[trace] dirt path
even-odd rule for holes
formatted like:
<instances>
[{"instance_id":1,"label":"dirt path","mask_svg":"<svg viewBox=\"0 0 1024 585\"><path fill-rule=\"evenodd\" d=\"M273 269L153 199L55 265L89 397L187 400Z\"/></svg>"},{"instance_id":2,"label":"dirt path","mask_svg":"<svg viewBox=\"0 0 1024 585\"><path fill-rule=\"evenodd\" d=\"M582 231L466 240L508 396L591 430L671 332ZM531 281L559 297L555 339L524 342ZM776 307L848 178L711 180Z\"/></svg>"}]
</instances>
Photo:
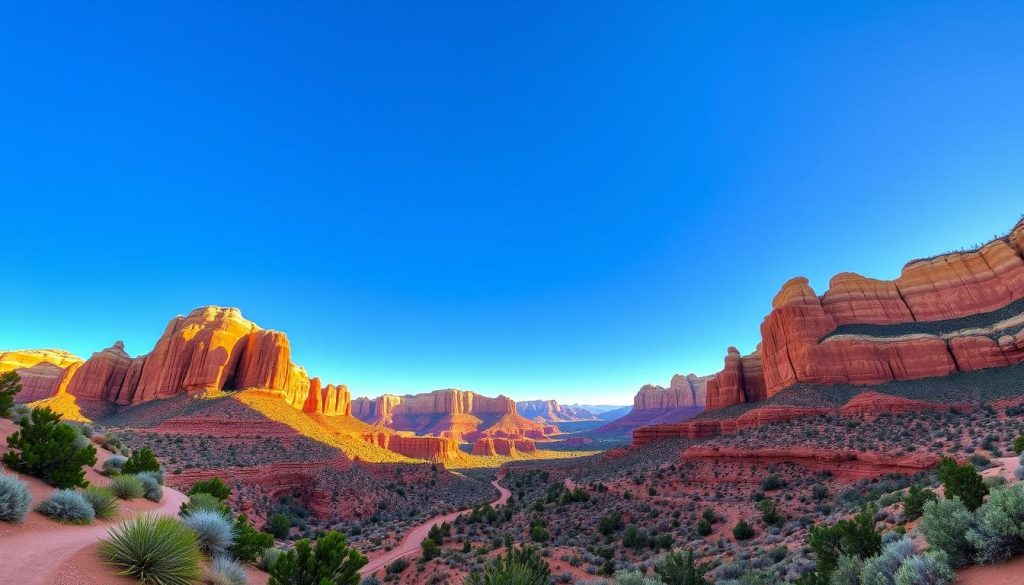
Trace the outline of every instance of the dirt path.
<instances>
[{"instance_id":1,"label":"dirt path","mask_svg":"<svg viewBox=\"0 0 1024 585\"><path fill-rule=\"evenodd\" d=\"M413 527L392 550L388 551L381 555L370 559L369 563L360 570L361 574L372 574L399 558L419 553L421 549L421 542L427 537L430 530L434 525L452 521L462 513L469 512L473 509L466 509L442 516L438 516ZM510 491L499 484L500 477L491 482L494 487L498 489L500 496L490 504L493 506L500 505L506 503L511 495Z\"/></svg>"},{"instance_id":2,"label":"dirt path","mask_svg":"<svg viewBox=\"0 0 1024 585\"><path fill-rule=\"evenodd\" d=\"M0 548L3 552L3 570L0 574L0 585L51 585L75 582L68 581L66 575L58 576L63 565L82 550L94 545L107 534L107 530L118 522L110 521L83 526L67 526L46 519L44 523L27 523L23 530L17 530L0 536ZM165 487L162 502L144 512L177 516L179 506L188 498L178 491Z\"/></svg>"}]
</instances>

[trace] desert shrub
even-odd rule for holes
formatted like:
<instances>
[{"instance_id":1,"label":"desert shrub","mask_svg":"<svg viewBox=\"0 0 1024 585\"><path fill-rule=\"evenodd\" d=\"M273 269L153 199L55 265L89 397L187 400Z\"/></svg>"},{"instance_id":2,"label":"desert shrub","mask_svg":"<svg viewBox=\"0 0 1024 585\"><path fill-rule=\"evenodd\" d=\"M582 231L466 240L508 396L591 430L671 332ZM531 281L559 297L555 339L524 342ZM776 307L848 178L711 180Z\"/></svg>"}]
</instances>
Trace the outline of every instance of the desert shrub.
<instances>
[{"instance_id":1,"label":"desert shrub","mask_svg":"<svg viewBox=\"0 0 1024 585\"><path fill-rule=\"evenodd\" d=\"M112 455L103 462L101 468L101 472L107 476L112 476L121 473L128 458L122 455Z\"/></svg>"},{"instance_id":2,"label":"desert shrub","mask_svg":"<svg viewBox=\"0 0 1024 585\"><path fill-rule=\"evenodd\" d=\"M1012 449L1016 455L1021 455L1024 450L1024 435L1020 435L1015 438L1012 445Z\"/></svg>"},{"instance_id":3,"label":"desert shrub","mask_svg":"<svg viewBox=\"0 0 1024 585\"><path fill-rule=\"evenodd\" d=\"M699 535L704 536L711 534L712 530L712 525L707 519L703 518L698 521L696 525L696 530Z\"/></svg>"},{"instance_id":4,"label":"desert shrub","mask_svg":"<svg viewBox=\"0 0 1024 585\"><path fill-rule=\"evenodd\" d=\"M746 540L752 538L755 534L753 527L745 521L741 519L733 529L733 535L738 540Z\"/></svg>"},{"instance_id":5,"label":"desert shrub","mask_svg":"<svg viewBox=\"0 0 1024 585\"><path fill-rule=\"evenodd\" d=\"M864 566L864 560L858 557L843 554L838 559L837 564L828 581L828 585L862 585L860 576Z\"/></svg>"},{"instance_id":6,"label":"desert shrub","mask_svg":"<svg viewBox=\"0 0 1024 585\"><path fill-rule=\"evenodd\" d=\"M270 569L269 585L358 585L360 577L358 571L369 561L356 550L349 547L345 535L335 531L329 531L318 539L312 547L308 539L302 539L296 542L295 548L284 553L274 562Z\"/></svg>"},{"instance_id":7,"label":"desert shrub","mask_svg":"<svg viewBox=\"0 0 1024 585\"><path fill-rule=\"evenodd\" d=\"M119 499L126 500L136 499L144 496L146 492L144 485L141 479L134 475L127 475L124 474L113 477L109 486L111 490Z\"/></svg>"},{"instance_id":8,"label":"desert shrub","mask_svg":"<svg viewBox=\"0 0 1024 585\"><path fill-rule=\"evenodd\" d=\"M214 511L228 518L232 517L231 516L230 508L219 499L214 496L204 492L200 492L190 496L188 501L182 504L178 513L183 517L202 511Z\"/></svg>"},{"instance_id":9,"label":"desert shrub","mask_svg":"<svg viewBox=\"0 0 1024 585\"><path fill-rule=\"evenodd\" d=\"M27 483L14 476L0 472L0 521L11 522L21 522L28 512L32 498Z\"/></svg>"},{"instance_id":10,"label":"desert shrub","mask_svg":"<svg viewBox=\"0 0 1024 585\"><path fill-rule=\"evenodd\" d=\"M74 428L61 422L60 416L48 408L35 408L23 423L22 428L8 437L8 446L11 450L3 456L3 462L13 470L37 477L55 487L62 488L87 487L83 466L96 464L96 449L91 444L81 447L76 446L76 438L81 436Z\"/></svg>"},{"instance_id":11,"label":"desert shrub","mask_svg":"<svg viewBox=\"0 0 1024 585\"><path fill-rule=\"evenodd\" d=\"M988 493L988 489L984 484L983 479L972 464L958 465L954 459L947 457L943 457L937 469L939 478L945 488L945 497L950 499L956 497L962 501L967 510L973 512L982 504L984 498Z\"/></svg>"},{"instance_id":12,"label":"desert shrub","mask_svg":"<svg viewBox=\"0 0 1024 585\"><path fill-rule=\"evenodd\" d=\"M290 532L291 525L291 521L289 517L283 514L278 513L272 515L267 519L266 526L266 530L276 538L282 540L287 538Z\"/></svg>"},{"instance_id":13,"label":"desert shrub","mask_svg":"<svg viewBox=\"0 0 1024 585\"><path fill-rule=\"evenodd\" d=\"M14 404L14 396L21 390L20 377L18 373L14 371L10 371L0 374L0 418L6 418Z\"/></svg>"},{"instance_id":14,"label":"desert shrub","mask_svg":"<svg viewBox=\"0 0 1024 585\"><path fill-rule=\"evenodd\" d=\"M1016 468L1014 473L1015 477L1019 480L1024 480L1024 465L1021 465Z\"/></svg>"},{"instance_id":15,"label":"desert shrub","mask_svg":"<svg viewBox=\"0 0 1024 585\"><path fill-rule=\"evenodd\" d=\"M389 575L397 575L401 573L408 567L409 563L403 558L398 558L393 562L386 566L386 573Z\"/></svg>"},{"instance_id":16,"label":"desert shrub","mask_svg":"<svg viewBox=\"0 0 1024 585\"><path fill-rule=\"evenodd\" d=\"M645 575L638 570L632 571L621 571L615 574L615 585L659 585L662 581L656 577L649 577Z\"/></svg>"},{"instance_id":17,"label":"desert shrub","mask_svg":"<svg viewBox=\"0 0 1024 585\"><path fill-rule=\"evenodd\" d=\"M211 557L226 553L233 543L233 528L231 523L222 515L218 512L210 510L198 510L182 518L182 523L196 533L200 550Z\"/></svg>"},{"instance_id":18,"label":"desert shrub","mask_svg":"<svg viewBox=\"0 0 1024 585\"><path fill-rule=\"evenodd\" d=\"M757 503L757 509L762 513L762 520L769 526L781 524L782 520L777 504L770 499L766 498Z\"/></svg>"},{"instance_id":19,"label":"desert shrub","mask_svg":"<svg viewBox=\"0 0 1024 585\"><path fill-rule=\"evenodd\" d=\"M777 490L785 486L785 482L779 475L772 474L765 477L761 482L761 489L765 492Z\"/></svg>"},{"instance_id":20,"label":"desert shrub","mask_svg":"<svg viewBox=\"0 0 1024 585\"><path fill-rule=\"evenodd\" d=\"M967 539L976 552L976 561L982 563L994 563L1004 561L1017 554L1024 552L1024 486L1018 484L1008 488L995 490L990 496L988 501L975 511L973 528L967 531Z\"/></svg>"},{"instance_id":21,"label":"desert shrub","mask_svg":"<svg viewBox=\"0 0 1024 585\"><path fill-rule=\"evenodd\" d=\"M128 474L136 474L142 472L159 472L160 466L154 454L147 446L140 450L134 451L125 463L122 472Z\"/></svg>"},{"instance_id":22,"label":"desert shrub","mask_svg":"<svg viewBox=\"0 0 1024 585\"><path fill-rule=\"evenodd\" d=\"M157 472L145 471L137 474L136 476L141 482L143 486L145 499L155 502L161 502L163 495L163 487L159 481Z\"/></svg>"},{"instance_id":23,"label":"desert shrub","mask_svg":"<svg viewBox=\"0 0 1024 585\"><path fill-rule=\"evenodd\" d=\"M937 499L933 491L921 488L916 485L912 485L903 500L904 508L904 512L908 520L915 520L921 516L925 502Z\"/></svg>"},{"instance_id":24,"label":"desert shrub","mask_svg":"<svg viewBox=\"0 0 1024 585\"><path fill-rule=\"evenodd\" d=\"M925 553L913 556L905 560L894 576L895 585L947 585L953 582L954 573L949 564L946 554L942 551L930 551Z\"/></svg>"},{"instance_id":25,"label":"desert shrub","mask_svg":"<svg viewBox=\"0 0 1024 585\"><path fill-rule=\"evenodd\" d=\"M271 547L268 547L263 550L261 554L258 566L263 570L269 572L270 568L274 563L284 552L283 550Z\"/></svg>"},{"instance_id":26,"label":"desert shrub","mask_svg":"<svg viewBox=\"0 0 1024 585\"><path fill-rule=\"evenodd\" d=\"M523 547L518 549L510 548L506 556L499 555L486 566L483 571L474 571L469 574L464 581L464 585L503 585L513 583L520 585L547 585L550 579L550 572L547 562L537 554L536 548L531 547Z\"/></svg>"},{"instance_id":27,"label":"desert shrub","mask_svg":"<svg viewBox=\"0 0 1024 585\"><path fill-rule=\"evenodd\" d=\"M702 585L706 582L704 576L708 569L706 565L696 563L692 549L684 551L673 551L666 554L655 564L654 570L667 585Z\"/></svg>"},{"instance_id":28,"label":"desert shrub","mask_svg":"<svg viewBox=\"0 0 1024 585\"><path fill-rule=\"evenodd\" d=\"M56 491L47 498L40 502L36 510L56 521L67 524L89 524L95 519L95 513L90 503L79 493L73 490L63 489Z\"/></svg>"},{"instance_id":29,"label":"desert shrub","mask_svg":"<svg viewBox=\"0 0 1024 585\"><path fill-rule=\"evenodd\" d=\"M88 486L82 493L83 498L89 503L93 510L96 518L101 519L108 519L114 517L118 512L119 507L117 498L109 488L94 486Z\"/></svg>"},{"instance_id":30,"label":"desert shrub","mask_svg":"<svg viewBox=\"0 0 1024 585\"><path fill-rule=\"evenodd\" d=\"M973 526L974 518L959 499L942 499L925 503L922 517L919 527L931 547L946 553L950 565L955 568L965 566L970 563L973 553L972 545L967 539L967 533Z\"/></svg>"},{"instance_id":31,"label":"desert shrub","mask_svg":"<svg viewBox=\"0 0 1024 585\"><path fill-rule=\"evenodd\" d=\"M109 538L101 543L100 552L106 561L120 568L119 574L132 576L144 582L159 585L191 585L199 579L201 555L195 533L172 517L143 515L122 523L109 531Z\"/></svg>"},{"instance_id":32,"label":"desert shrub","mask_svg":"<svg viewBox=\"0 0 1024 585\"><path fill-rule=\"evenodd\" d=\"M264 550L273 546L274 542L272 535L258 531L249 521L244 513L237 517L234 527L234 540L230 550L231 554L240 561L253 564Z\"/></svg>"},{"instance_id":33,"label":"desert shrub","mask_svg":"<svg viewBox=\"0 0 1024 585\"><path fill-rule=\"evenodd\" d=\"M865 585L894 585L894 576L904 560L917 554L917 548L913 541L905 538L890 543L884 546L880 555L868 559L864 564L861 574L861 582Z\"/></svg>"},{"instance_id":34,"label":"desert shrub","mask_svg":"<svg viewBox=\"0 0 1024 585\"><path fill-rule=\"evenodd\" d=\"M535 525L531 527L530 532L531 539L535 542L545 542L549 539L549 534L547 528L539 525Z\"/></svg>"},{"instance_id":35,"label":"desert shrub","mask_svg":"<svg viewBox=\"0 0 1024 585\"><path fill-rule=\"evenodd\" d=\"M231 490L220 478L215 477L207 480L199 480L192 485L186 495L191 496L202 493L211 495L222 501L226 501L230 496Z\"/></svg>"},{"instance_id":36,"label":"desert shrub","mask_svg":"<svg viewBox=\"0 0 1024 585\"><path fill-rule=\"evenodd\" d=\"M423 561L429 561L437 557L440 553L440 548L436 542L430 538L426 538L421 543L422 555Z\"/></svg>"},{"instance_id":37,"label":"desert shrub","mask_svg":"<svg viewBox=\"0 0 1024 585\"><path fill-rule=\"evenodd\" d=\"M208 580L211 585L247 585L248 581L244 567L240 564L229 557L221 555L213 558L208 573Z\"/></svg>"},{"instance_id":38,"label":"desert shrub","mask_svg":"<svg viewBox=\"0 0 1024 585\"><path fill-rule=\"evenodd\" d=\"M881 534L876 530L872 510L866 509L849 519L842 520L831 526L816 525L810 528L807 544L817 557L816 574L821 583L826 583L837 566L840 556L844 555L867 559L879 553L881 549Z\"/></svg>"}]
</instances>

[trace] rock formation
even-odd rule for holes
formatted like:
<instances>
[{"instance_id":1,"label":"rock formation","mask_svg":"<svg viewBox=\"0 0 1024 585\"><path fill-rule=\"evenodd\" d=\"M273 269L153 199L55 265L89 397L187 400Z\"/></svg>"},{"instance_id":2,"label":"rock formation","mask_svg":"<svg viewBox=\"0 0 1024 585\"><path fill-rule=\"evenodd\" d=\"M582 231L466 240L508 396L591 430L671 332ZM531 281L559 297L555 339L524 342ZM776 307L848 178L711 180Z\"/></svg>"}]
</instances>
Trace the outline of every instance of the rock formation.
<instances>
[{"instance_id":1,"label":"rock formation","mask_svg":"<svg viewBox=\"0 0 1024 585\"><path fill-rule=\"evenodd\" d=\"M15 370L20 376L22 389L16 398L22 402L33 401L51 397L65 390L74 374L83 362L79 357L66 351L57 349L41 349L37 350L0 351L0 374Z\"/></svg>"},{"instance_id":2,"label":"rock formation","mask_svg":"<svg viewBox=\"0 0 1024 585\"><path fill-rule=\"evenodd\" d=\"M693 417L703 411L705 402L708 396L708 386L711 376L699 377L693 374L685 376L677 374L672 378L668 388L651 384L643 386L634 397L633 409L630 413L593 431L602 434L618 434L627 433L640 426L682 421Z\"/></svg>"},{"instance_id":3,"label":"rock formation","mask_svg":"<svg viewBox=\"0 0 1024 585\"><path fill-rule=\"evenodd\" d=\"M525 418L539 422L546 422L553 423L586 420L595 420L596 416L588 410L577 406L560 405L556 400L534 400L530 401L516 401L516 411Z\"/></svg>"},{"instance_id":4,"label":"rock formation","mask_svg":"<svg viewBox=\"0 0 1024 585\"><path fill-rule=\"evenodd\" d=\"M486 437L477 440L473 446L472 452L474 455L493 456L501 455L499 456L517 457L524 453L531 453L536 451L536 445L533 440L525 439L512 439L504 438Z\"/></svg>"}]
</instances>

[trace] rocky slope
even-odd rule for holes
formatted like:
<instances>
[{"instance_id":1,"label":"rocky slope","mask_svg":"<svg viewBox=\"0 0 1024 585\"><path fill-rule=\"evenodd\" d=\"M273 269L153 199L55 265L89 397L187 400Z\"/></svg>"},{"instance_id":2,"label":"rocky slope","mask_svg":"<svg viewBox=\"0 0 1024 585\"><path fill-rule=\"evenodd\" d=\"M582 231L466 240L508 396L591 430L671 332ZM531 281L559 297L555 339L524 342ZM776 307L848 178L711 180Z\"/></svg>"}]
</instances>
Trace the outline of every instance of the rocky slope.
<instances>
[{"instance_id":1,"label":"rocky slope","mask_svg":"<svg viewBox=\"0 0 1024 585\"><path fill-rule=\"evenodd\" d=\"M527 438L540 439L558 430L552 426L529 420L517 413L515 401L503 396L493 398L482 396L474 392L454 389L445 389L422 394L399 396L385 394L375 399L357 398L352 404L352 415L368 423L400 431L409 431L421 435L429 435L472 441L485 436L511 438Z\"/></svg>"},{"instance_id":2,"label":"rocky slope","mask_svg":"<svg viewBox=\"0 0 1024 585\"><path fill-rule=\"evenodd\" d=\"M804 277L796 277L783 285L761 327L762 340L754 354L743 356L730 347L723 370L707 383L707 411L713 411L768 398L799 384L821 385L840 384L868 385L932 378L1024 363L1024 219L1006 235L971 251L950 253L908 263L895 281L877 280L846 272L833 277L825 294L819 297ZM671 433L670 426L652 430L638 430L639 441ZM684 433L692 434L696 425L714 426L719 423L694 421Z\"/></svg>"},{"instance_id":3,"label":"rocky slope","mask_svg":"<svg viewBox=\"0 0 1024 585\"><path fill-rule=\"evenodd\" d=\"M594 413L582 407L559 404L556 400L533 400L531 401L516 401L516 410L519 414L531 420L550 423L567 422L586 420L596 420Z\"/></svg>"}]
</instances>

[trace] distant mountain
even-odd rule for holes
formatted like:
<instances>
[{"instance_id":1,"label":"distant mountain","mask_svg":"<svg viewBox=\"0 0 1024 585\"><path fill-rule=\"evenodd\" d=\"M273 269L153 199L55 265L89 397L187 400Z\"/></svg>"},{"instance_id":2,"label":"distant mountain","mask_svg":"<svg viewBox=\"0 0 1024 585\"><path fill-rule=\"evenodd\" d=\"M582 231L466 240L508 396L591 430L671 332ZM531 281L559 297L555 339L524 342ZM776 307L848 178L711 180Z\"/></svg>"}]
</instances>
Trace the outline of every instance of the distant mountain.
<instances>
[{"instance_id":1,"label":"distant mountain","mask_svg":"<svg viewBox=\"0 0 1024 585\"><path fill-rule=\"evenodd\" d=\"M615 421L629 415L633 408L632 406L627 405L625 406L618 406L614 408L600 412L597 416L598 419L608 421Z\"/></svg>"},{"instance_id":2,"label":"distant mountain","mask_svg":"<svg viewBox=\"0 0 1024 585\"><path fill-rule=\"evenodd\" d=\"M601 418L601 414L611 411L620 410L624 408L628 408L628 405L622 405L604 404L600 405L580 404L573 404L572 407L584 409L589 411Z\"/></svg>"},{"instance_id":3,"label":"distant mountain","mask_svg":"<svg viewBox=\"0 0 1024 585\"><path fill-rule=\"evenodd\" d=\"M531 401L520 401L516 403L516 409L519 414L528 419L540 422L568 422L586 420L597 420L595 413L587 408L577 405L561 405L555 400L533 400Z\"/></svg>"}]
</instances>

